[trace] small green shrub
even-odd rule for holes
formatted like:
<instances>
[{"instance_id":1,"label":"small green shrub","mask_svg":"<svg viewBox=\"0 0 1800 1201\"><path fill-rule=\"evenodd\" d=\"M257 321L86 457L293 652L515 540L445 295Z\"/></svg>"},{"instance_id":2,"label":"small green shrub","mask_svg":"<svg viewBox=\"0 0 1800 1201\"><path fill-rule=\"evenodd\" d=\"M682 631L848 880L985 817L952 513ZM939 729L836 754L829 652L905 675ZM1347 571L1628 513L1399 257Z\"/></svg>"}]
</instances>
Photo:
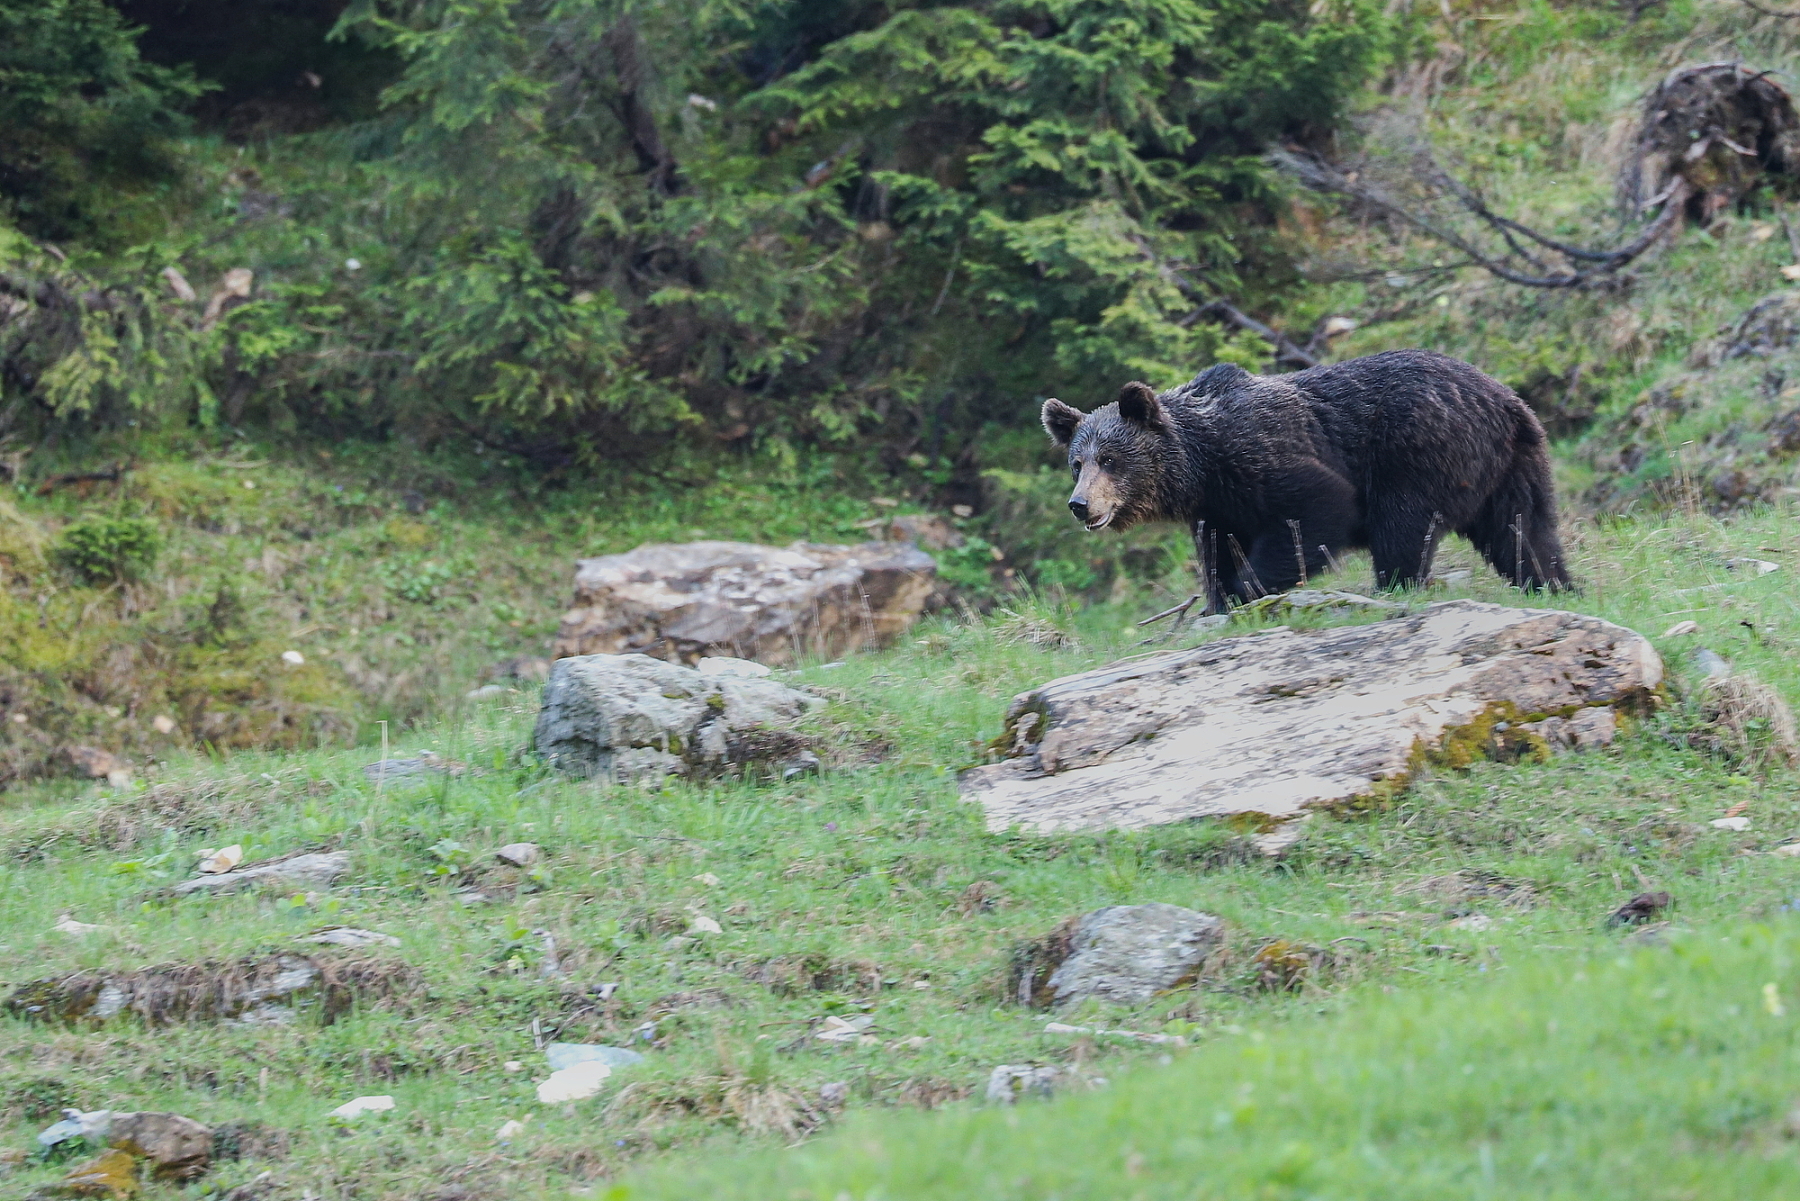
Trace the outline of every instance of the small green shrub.
<instances>
[{"instance_id":1,"label":"small green shrub","mask_svg":"<svg viewBox=\"0 0 1800 1201\"><path fill-rule=\"evenodd\" d=\"M939 577L963 591L978 597L989 597L995 592L992 570L995 561L992 544L981 538L970 535L962 546L947 549L937 554Z\"/></svg>"},{"instance_id":2,"label":"small green shrub","mask_svg":"<svg viewBox=\"0 0 1800 1201\"><path fill-rule=\"evenodd\" d=\"M154 566L162 543L159 527L146 518L96 516L73 523L64 530L55 547L54 554L58 562L91 585L144 578Z\"/></svg>"}]
</instances>

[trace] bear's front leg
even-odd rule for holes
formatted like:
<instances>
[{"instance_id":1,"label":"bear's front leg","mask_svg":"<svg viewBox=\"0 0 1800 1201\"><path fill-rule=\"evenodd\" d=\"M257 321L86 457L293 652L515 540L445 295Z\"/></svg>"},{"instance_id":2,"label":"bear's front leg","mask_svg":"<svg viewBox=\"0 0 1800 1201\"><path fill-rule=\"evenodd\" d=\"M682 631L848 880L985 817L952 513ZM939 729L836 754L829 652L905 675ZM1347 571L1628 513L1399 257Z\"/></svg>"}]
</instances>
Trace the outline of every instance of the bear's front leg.
<instances>
[{"instance_id":1,"label":"bear's front leg","mask_svg":"<svg viewBox=\"0 0 1800 1201\"><path fill-rule=\"evenodd\" d=\"M1238 558L1231 550L1236 541L1228 534L1222 534L1215 524L1200 519L1193 530L1199 591L1207 600L1203 615L1226 614L1232 602L1241 603L1247 599L1240 578Z\"/></svg>"},{"instance_id":2,"label":"bear's front leg","mask_svg":"<svg viewBox=\"0 0 1800 1201\"><path fill-rule=\"evenodd\" d=\"M1206 603L1201 615L1223 614L1228 611L1228 597L1236 594L1228 590L1237 588L1235 572L1222 578L1217 568L1217 532L1201 519L1194 524L1192 534L1196 555L1197 591L1180 604L1173 606L1137 623L1141 627L1172 617L1167 637L1172 637L1180 630L1182 622L1194 605L1204 599Z\"/></svg>"}]
</instances>

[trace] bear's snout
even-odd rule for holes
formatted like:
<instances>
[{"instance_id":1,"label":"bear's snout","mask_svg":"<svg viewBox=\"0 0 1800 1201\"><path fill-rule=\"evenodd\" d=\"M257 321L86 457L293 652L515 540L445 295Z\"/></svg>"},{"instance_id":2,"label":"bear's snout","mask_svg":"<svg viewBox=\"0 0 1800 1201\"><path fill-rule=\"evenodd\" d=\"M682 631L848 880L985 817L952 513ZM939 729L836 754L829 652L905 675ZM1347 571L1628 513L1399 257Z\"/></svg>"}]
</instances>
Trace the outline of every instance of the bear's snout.
<instances>
[{"instance_id":1,"label":"bear's snout","mask_svg":"<svg viewBox=\"0 0 1800 1201\"><path fill-rule=\"evenodd\" d=\"M1120 498L1115 481L1107 474L1090 463L1084 465L1068 502L1069 511L1090 531L1097 531L1110 525L1119 514Z\"/></svg>"}]
</instances>

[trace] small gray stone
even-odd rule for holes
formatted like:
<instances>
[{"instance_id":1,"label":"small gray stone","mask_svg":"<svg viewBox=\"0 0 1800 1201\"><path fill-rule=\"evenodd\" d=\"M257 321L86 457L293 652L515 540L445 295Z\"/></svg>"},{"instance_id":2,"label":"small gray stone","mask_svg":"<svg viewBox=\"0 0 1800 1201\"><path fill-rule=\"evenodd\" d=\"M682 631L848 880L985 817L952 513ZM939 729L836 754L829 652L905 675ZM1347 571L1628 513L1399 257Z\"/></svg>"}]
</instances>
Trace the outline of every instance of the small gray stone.
<instances>
[{"instance_id":1,"label":"small gray stone","mask_svg":"<svg viewBox=\"0 0 1800 1201\"><path fill-rule=\"evenodd\" d=\"M999 1065L991 1071L986 1090L986 1098L991 1103L1010 1105L1022 1098L1031 1097L1048 1098L1053 1094L1064 1074L1063 1070L1055 1066L1015 1065Z\"/></svg>"},{"instance_id":2,"label":"small gray stone","mask_svg":"<svg viewBox=\"0 0 1800 1201\"><path fill-rule=\"evenodd\" d=\"M536 844L522 842L504 845L495 852L496 858L517 868L525 869L537 865L543 858L543 849Z\"/></svg>"},{"instance_id":3,"label":"small gray stone","mask_svg":"<svg viewBox=\"0 0 1800 1201\"><path fill-rule=\"evenodd\" d=\"M127 993L115 983L108 981L100 989L90 1013L95 1018L103 1020L116 1016L124 1010L130 999Z\"/></svg>"},{"instance_id":4,"label":"small gray stone","mask_svg":"<svg viewBox=\"0 0 1800 1201\"><path fill-rule=\"evenodd\" d=\"M812 751L803 751L783 764L781 768L781 778L786 782L808 774L817 774L822 768L821 760Z\"/></svg>"},{"instance_id":5,"label":"small gray stone","mask_svg":"<svg viewBox=\"0 0 1800 1201\"><path fill-rule=\"evenodd\" d=\"M472 701L485 701L501 698L515 691L500 684L487 684L471 690L464 694L464 699Z\"/></svg>"},{"instance_id":6,"label":"small gray stone","mask_svg":"<svg viewBox=\"0 0 1800 1201\"><path fill-rule=\"evenodd\" d=\"M1132 906L1113 906L1084 914L1071 941L1070 952L1047 981L1058 1008L1090 999L1125 1005L1139 1005L1195 976L1207 957L1223 942L1223 922L1217 917L1163 902Z\"/></svg>"},{"instance_id":7,"label":"small gray stone","mask_svg":"<svg viewBox=\"0 0 1800 1201\"><path fill-rule=\"evenodd\" d=\"M1695 667L1708 679L1720 679L1728 677L1732 674L1731 664L1722 656L1709 648L1696 649L1692 657Z\"/></svg>"},{"instance_id":8,"label":"small gray stone","mask_svg":"<svg viewBox=\"0 0 1800 1201\"><path fill-rule=\"evenodd\" d=\"M401 946L400 939L390 935L358 928L336 926L327 928L299 937L299 941L350 948L360 948L379 945L392 946Z\"/></svg>"},{"instance_id":9,"label":"small gray stone","mask_svg":"<svg viewBox=\"0 0 1800 1201\"><path fill-rule=\"evenodd\" d=\"M582 1044L554 1042L545 1046L546 1058L551 1071L560 1071L582 1062L598 1062L615 1069L645 1063L645 1056L638 1052L625 1048L598 1044Z\"/></svg>"},{"instance_id":10,"label":"small gray stone","mask_svg":"<svg viewBox=\"0 0 1800 1201\"><path fill-rule=\"evenodd\" d=\"M464 770L464 764L444 759L432 752L424 751L415 757L402 759L385 759L362 767L366 778L372 782L390 782L439 774L458 775Z\"/></svg>"}]
</instances>

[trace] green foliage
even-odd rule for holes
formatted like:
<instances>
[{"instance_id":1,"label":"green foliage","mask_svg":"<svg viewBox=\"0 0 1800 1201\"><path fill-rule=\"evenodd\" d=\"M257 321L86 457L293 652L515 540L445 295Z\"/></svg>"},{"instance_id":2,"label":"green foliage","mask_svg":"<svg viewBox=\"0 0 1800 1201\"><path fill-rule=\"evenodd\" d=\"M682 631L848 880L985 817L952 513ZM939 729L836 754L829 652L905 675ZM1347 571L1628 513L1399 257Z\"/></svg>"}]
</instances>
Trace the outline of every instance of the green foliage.
<instances>
[{"instance_id":1,"label":"green foliage","mask_svg":"<svg viewBox=\"0 0 1800 1201\"><path fill-rule=\"evenodd\" d=\"M1268 347L1198 319L1197 304L1220 294L1263 305L1290 276L1274 222L1283 198L1259 156L1269 141L1325 138L1367 80L1402 48L1405 24L1368 0L1299 7L1194 0L973 0L933 8L607 0L360 0L345 11L338 31L399 68L380 116L224 158L195 142L186 181L216 202L185 209L132 254L50 265L27 246L0 247L20 276L29 321L0 323L9 390L33 401L42 421L269 422L466 433L542 456L636 454L679 430L771 445L851 444L871 435L932 440L994 420L1014 424L1043 387L1089 396L1133 375L1174 382L1217 358L1260 363ZM235 266L253 271L253 295L207 306L208 281ZM158 273L173 264L196 284L198 302L176 302Z\"/></svg>"},{"instance_id":2,"label":"green foliage","mask_svg":"<svg viewBox=\"0 0 1800 1201\"><path fill-rule=\"evenodd\" d=\"M163 68L141 61L132 31L115 7L100 0L0 0L0 220L10 219L37 238L89 239L117 232L118 190L169 177L173 167L170 138L182 128L176 109L201 91L189 71Z\"/></svg>"},{"instance_id":3,"label":"green foliage","mask_svg":"<svg viewBox=\"0 0 1800 1201\"><path fill-rule=\"evenodd\" d=\"M995 549L991 543L977 536L968 536L962 546L944 550L936 554L939 576L955 587L977 597L991 596L994 591L993 570Z\"/></svg>"},{"instance_id":4,"label":"green foliage","mask_svg":"<svg viewBox=\"0 0 1800 1201\"><path fill-rule=\"evenodd\" d=\"M89 584L141 579L153 568L161 549L162 539L159 525L148 518L97 515L72 523L63 530L53 549L54 556L60 563Z\"/></svg>"}]
</instances>

